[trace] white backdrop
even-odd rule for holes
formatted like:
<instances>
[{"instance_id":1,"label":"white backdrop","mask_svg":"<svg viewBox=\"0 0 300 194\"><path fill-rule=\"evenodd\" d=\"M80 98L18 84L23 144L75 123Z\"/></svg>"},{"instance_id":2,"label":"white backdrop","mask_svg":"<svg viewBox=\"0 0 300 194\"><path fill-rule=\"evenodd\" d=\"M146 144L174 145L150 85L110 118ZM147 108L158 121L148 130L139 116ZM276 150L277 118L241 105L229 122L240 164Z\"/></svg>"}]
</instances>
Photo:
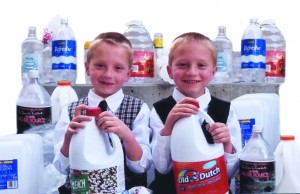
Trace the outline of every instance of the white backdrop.
<instances>
[{"instance_id":1,"label":"white backdrop","mask_svg":"<svg viewBox=\"0 0 300 194\"><path fill-rule=\"evenodd\" d=\"M0 43L1 69L0 74L1 85L0 116L1 122L0 135L16 132L16 100L21 87L21 43L27 36L28 26L37 26L38 39L42 37L43 28L47 25L54 16L58 15L68 19L77 39L78 71L77 83L84 83L83 54L83 45L85 41L92 39L101 32L112 31L124 32L126 28L125 23L133 19L142 20L152 37L155 32L160 32L164 34L165 46L169 45L173 38L184 32L193 31L201 32L212 39L216 38L218 25L225 25L227 29L227 36L232 40L234 51L240 51L240 39L244 30L248 24L251 17L256 17L261 21L265 19L274 19L286 38L287 46L287 75L286 82L280 88L280 109L282 133L295 133L300 130L298 125L300 102L300 90L298 86L299 70L299 46L300 29L299 25L300 13L300 2L296 0L285 1L279 0L254 0L250 1L236 0L228 0L224 1L218 0L203 1L199 0L175 0L171 1L155 0L126 0L94 1L54 0L50 1L38 0L10 0L0 7L0 13Z\"/></svg>"}]
</instances>

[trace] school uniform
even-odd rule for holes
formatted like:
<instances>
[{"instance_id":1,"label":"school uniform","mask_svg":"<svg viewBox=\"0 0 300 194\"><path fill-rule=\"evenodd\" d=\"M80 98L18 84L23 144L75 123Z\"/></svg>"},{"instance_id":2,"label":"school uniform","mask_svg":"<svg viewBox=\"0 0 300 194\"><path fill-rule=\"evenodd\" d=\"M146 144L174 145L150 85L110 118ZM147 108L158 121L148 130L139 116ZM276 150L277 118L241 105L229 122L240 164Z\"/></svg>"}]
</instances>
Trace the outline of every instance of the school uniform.
<instances>
[{"instance_id":1,"label":"school uniform","mask_svg":"<svg viewBox=\"0 0 300 194\"><path fill-rule=\"evenodd\" d=\"M154 103L153 108L151 111L150 120L150 126L153 131L153 138L151 143L153 162L155 169L155 179L150 186L154 193L152 194L175 194L176 191L172 166L172 162L170 150L170 136L161 136L160 133L164 126L168 114L178 101L182 100L185 96L175 88L174 89L172 96ZM239 169L239 152L241 149L241 131L237 116L233 108L229 103L216 98L212 96L207 88L205 88L205 94L197 98L199 102L200 108L209 114L215 122L221 122L226 124L230 131L232 144L235 151L233 154L225 153L225 157L228 177L230 179L234 178ZM200 118L200 123L204 128L204 118ZM207 138L211 137L207 134Z\"/></svg>"},{"instance_id":2,"label":"school uniform","mask_svg":"<svg viewBox=\"0 0 300 194\"><path fill-rule=\"evenodd\" d=\"M143 155L139 161L132 161L127 158L124 153L125 178L126 190L135 186L147 186L147 177L146 172L150 167L152 163L152 159L149 140L151 134L151 130L149 127L149 122L150 110L147 104L136 98L124 94L122 89L105 99L108 106L106 110L114 114L130 128L143 151ZM103 99L103 98L94 93L91 88L87 97L82 98L78 101L70 104L70 105L63 108L61 112L60 118L56 124L54 138L54 151L55 155L53 163L59 172L67 175L70 173L69 158L64 156L60 151L64 139L64 135L75 111L75 107L80 104L85 104L89 106L96 107Z\"/></svg>"}]
</instances>

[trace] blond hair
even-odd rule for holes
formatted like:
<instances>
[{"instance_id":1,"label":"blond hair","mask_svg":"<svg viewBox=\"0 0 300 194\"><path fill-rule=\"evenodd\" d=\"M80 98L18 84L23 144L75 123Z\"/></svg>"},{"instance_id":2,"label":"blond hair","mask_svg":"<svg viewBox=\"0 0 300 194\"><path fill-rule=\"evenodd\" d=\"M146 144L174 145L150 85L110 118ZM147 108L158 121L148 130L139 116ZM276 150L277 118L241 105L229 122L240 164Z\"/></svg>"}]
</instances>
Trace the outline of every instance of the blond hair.
<instances>
[{"instance_id":1,"label":"blond hair","mask_svg":"<svg viewBox=\"0 0 300 194\"><path fill-rule=\"evenodd\" d=\"M174 53L176 49L179 46L184 43L194 42L198 42L199 44L206 45L212 53L213 59L213 65L216 66L216 60L217 54L214 46L212 42L209 38L202 34L195 32L189 32L180 35L173 40L170 50L169 55L169 65L171 66L174 57Z\"/></svg>"}]
</instances>

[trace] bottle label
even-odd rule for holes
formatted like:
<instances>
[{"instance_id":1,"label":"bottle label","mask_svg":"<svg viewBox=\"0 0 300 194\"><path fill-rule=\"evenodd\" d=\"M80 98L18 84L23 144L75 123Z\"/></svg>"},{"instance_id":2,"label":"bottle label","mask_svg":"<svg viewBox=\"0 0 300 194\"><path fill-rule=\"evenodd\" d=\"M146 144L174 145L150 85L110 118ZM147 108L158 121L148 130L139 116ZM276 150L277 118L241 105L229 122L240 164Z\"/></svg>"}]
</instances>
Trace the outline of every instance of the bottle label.
<instances>
[{"instance_id":1,"label":"bottle label","mask_svg":"<svg viewBox=\"0 0 300 194\"><path fill-rule=\"evenodd\" d=\"M12 159L14 160L0 160L0 191L2 190L13 189L17 189L18 187L18 160L16 159Z\"/></svg>"},{"instance_id":2,"label":"bottle label","mask_svg":"<svg viewBox=\"0 0 300 194\"><path fill-rule=\"evenodd\" d=\"M253 118L249 118L251 119L243 119L239 120L240 128L241 128L242 142L242 147L246 146L245 145L251 137L252 133L253 126L255 123L255 119Z\"/></svg>"},{"instance_id":3,"label":"bottle label","mask_svg":"<svg viewBox=\"0 0 300 194\"><path fill-rule=\"evenodd\" d=\"M143 77L154 78L154 52L148 51L134 51L133 56L134 54L134 61L133 61L131 77Z\"/></svg>"},{"instance_id":4,"label":"bottle label","mask_svg":"<svg viewBox=\"0 0 300 194\"><path fill-rule=\"evenodd\" d=\"M241 53L241 67L242 69L249 68L258 68L265 69L266 67L266 44L264 39L244 39L240 42L242 43L241 48L242 46Z\"/></svg>"},{"instance_id":5,"label":"bottle label","mask_svg":"<svg viewBox=\"0 0 300 194\"><path fill-rule=\"evenodd\" d=\"M240 187L241 193L269 193L267 192L273 193L275 188L275 161L265 162L253 162L240 160Z\"/></svg>"},{"instance_id":6,"label":"bottle label","mask_svg":"<svg viewBox=\"0 0 300 194\"><path fill-rule=\"evenodd\" d=\"M120 173L124 173L124 171L122 171L116 166L112 167L106 168L105 169L93 170L79 170L71 169L70 175L71 185L71 189L73 194L79 194L100 193L116 193L121 190L125 189L125 180L120 180L121 178Z\"/></svg>"},{"instance_id":7,"label":"bottle label","mask_svg":"<svg viewBox=\"0 0 300 194\"><path fill-rule=\"evenodd\" d=\"M269 50L267 50L266 53L266 77L285 77L285 51Z\"/></svg>"},{"instance_id":8,"label":"bottle label","mask_svg":"<svg viewBox=\"0 0 300 194\"><path fill-rule=\"evenodd\" d=\"M76 41L74 40L54 40L52 43L52 70L76 70Z\"/></svg>"},{"instance_id":9,"label":"bottle label","mask_svg":"<svg viewBox=\"0 0 300 194\"><path fill-rule=\"evenodd\" d=\"M40 125L51 123L51 107L47 107L35 108L29 107L17 106L17 132L18 134L22 133L30 128L35 126Z\"/></svg>"},{"instance_id":10,"label":"bottle label","mask_svg":"<svg viewBox=\"0 0 300 194\"><path fill-rule=\"evenodd\" d=\"M174 179L175 177L176 189L177 193L195 194L196 193L227 193L229 189L228 182L225 160L223 154L221 157L210 160L195 162L179 162L173 161Z\"/></svg>"},{"instance_id":11,"label":"bottle label","mask_svg":"<svg viewBox=\"0 0 300 194\"><path fill-rule=\"evenodd\" d=\"M38 69L38 59L37 54L33 53L29 53L24 55L23 54L22 63L22 73L28 73L29 70L34 69Z\"/></svg>"},{"instance_id":12,"label":"bottle label","mask_svg":"<svg viewBox=\"0 0 300 194\"><path fill-rule=\"evenodd\" d=\"M225 52L218 52L217 57L217 72L227 72L228 66L229 54Z\"/></svg>"}]
</instances>

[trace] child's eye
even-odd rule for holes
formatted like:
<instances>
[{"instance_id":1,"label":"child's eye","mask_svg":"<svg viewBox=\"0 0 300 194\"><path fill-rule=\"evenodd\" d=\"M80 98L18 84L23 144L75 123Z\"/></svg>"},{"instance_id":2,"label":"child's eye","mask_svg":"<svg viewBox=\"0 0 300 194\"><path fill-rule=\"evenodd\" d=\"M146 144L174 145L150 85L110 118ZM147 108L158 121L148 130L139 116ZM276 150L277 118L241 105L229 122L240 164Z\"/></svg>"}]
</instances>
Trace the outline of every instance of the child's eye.
<instances>
[{"instance_id":1,"label":"child's eye","mask_svg":"<svg viewBox=\"0 0 300 194\"><path fill-rule=\"evenodd\" d=\"M99 68L103 68L105 65L100 63L95 65Z\"/></svg>"},{"instance_id":2,"label":"child's eye","mask_svg":"<svg viewBox=\"0 0 300 194\"><path fill-rule=\"evenodd\" d=\"M117 70L121 70L125 68L122 66L117 66L115 67Z\"/></svg>"},{"instance_id":3,"label":"child's eye","mask_svg":"<svg viewBox=\"0 0 300 194\"><path fill-rule=\"evenodd\" d=\"M206 66L206 65L201 63L197 65L199 66L197 67L202 68Z\"/></svg>"},{"instance_id":4,"label":"child's eye","mask_svg":"<svg viewBox=\"0 0 300 194\"><path fill-rule=\"evenodd\" d=\"M188 65L183 63L179 63L177 64L176 65L176 66L181 67L186 67Z\"/></svg>"}]
</instances>

